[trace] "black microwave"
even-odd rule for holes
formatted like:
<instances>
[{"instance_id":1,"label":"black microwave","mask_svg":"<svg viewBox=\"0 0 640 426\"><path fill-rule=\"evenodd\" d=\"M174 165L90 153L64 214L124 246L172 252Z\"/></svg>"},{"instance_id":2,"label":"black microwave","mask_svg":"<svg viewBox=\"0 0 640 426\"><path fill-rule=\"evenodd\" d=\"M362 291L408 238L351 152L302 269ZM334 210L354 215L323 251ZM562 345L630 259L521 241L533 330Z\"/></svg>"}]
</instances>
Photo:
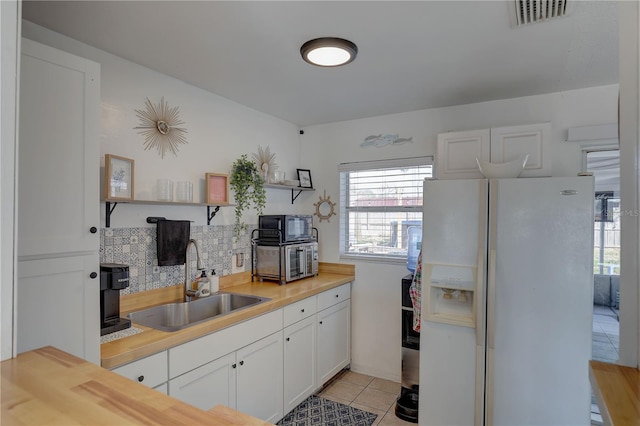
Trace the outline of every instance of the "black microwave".
<instances>
[{"instance_id":1,"label":"black microwave","mask_svg":"<svg viewBox=\"0 0 640 426\"><path fill-rule=\"evenodd\" d=\"M306 242L313 241L313 226L312 215L261 215L259 218L259 228L258 232L260 243L265 244L276 244Z\"/></svg>"}]
</instances>

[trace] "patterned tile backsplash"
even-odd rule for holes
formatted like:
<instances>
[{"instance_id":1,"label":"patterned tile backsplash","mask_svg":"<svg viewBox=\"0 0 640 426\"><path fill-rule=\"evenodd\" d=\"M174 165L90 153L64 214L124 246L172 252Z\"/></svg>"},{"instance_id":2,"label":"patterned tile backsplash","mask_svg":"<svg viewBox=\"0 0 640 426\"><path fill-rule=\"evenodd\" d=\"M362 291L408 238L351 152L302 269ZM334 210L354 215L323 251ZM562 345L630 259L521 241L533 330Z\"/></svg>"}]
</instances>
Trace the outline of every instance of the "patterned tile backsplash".
<instances>
[{"instance_id":1,"label":"patterned tile backsplash","mask_svg":"<svg viewBox=\"0 0 640 426\"><path fill-rule=\"evenodd\" d=\"M129 265L130 269L130 286L126 289L121 291L121 294L133 293L180 284L184 281L184 266L158 266L157 253L157 231L155 227L142 227L138 228L102 228L100 236L100 263L117 263ZM202 263L209 274L213 268L219 276L232 274L232 265L233 255L237 253L244 254L244 266L243 271L250 270L251 249L250 238L250 232L245 233L238 241L234 241L233 232L233 225L219 226L191 225L191 238L197 241L200 251ZM190 250L190 272L193 278L196 273L196 261L195 250L191 245ZM248 230L258 227L249 225Z\"/></svg>"}]
</instances>

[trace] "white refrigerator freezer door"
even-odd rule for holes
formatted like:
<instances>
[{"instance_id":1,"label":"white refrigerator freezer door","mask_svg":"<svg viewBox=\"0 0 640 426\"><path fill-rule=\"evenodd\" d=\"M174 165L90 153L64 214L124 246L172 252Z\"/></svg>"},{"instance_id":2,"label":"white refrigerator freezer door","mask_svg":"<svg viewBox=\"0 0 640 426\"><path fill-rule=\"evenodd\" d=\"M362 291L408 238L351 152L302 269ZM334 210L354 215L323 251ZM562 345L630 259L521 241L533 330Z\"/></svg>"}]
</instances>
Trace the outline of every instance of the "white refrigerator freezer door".
<instances>
[{"instance_id":1,"label":"white refrigerator freezer door","mask_svg":"<svg viewBox=\"0 0 640 426\"><path fill-rule=\"evenodd\" d=\"M419 425L454 425L458 426L478 424L476 419L482 422L482 400L484 382L484 336L482 312L477 312L479 328L460 326L426 320L425 292L429 291L429 284L423 274L422 291L422 316L420 358ZM488 180L443 180L426 182L424 192L425 205L423 219L422 264L476 265L479 258L484 259L487 230L486 217Z\"/></svg>"},{"instance_id":2,"label":"white refrigerator freezer door","mask_svg":"<svg viewBox=\"0 0 640 426\"><path fill-rule=\"evenodd\" d=\"M494 373L487 376L487 425L586 425L590 423L590 387L588 377L588 362L591 357L591 325L593 281L593 204L594 190L592 177L491 180L490 227L489 244L490 252L495 254L495 276L490 276L487 297L488 323L487 334L489 370Z\"/></svg>"}]
</instances>

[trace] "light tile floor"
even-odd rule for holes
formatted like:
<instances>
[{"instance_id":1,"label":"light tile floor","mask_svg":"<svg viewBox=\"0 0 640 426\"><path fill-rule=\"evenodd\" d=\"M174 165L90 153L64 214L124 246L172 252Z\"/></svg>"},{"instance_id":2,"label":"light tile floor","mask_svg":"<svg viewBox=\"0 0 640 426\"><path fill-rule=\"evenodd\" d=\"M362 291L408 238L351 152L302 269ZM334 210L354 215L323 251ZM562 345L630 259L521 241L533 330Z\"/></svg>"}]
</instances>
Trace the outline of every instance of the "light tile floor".
<instances>
[{"instance_id":1,"label":"light tile floor","mask_svg":"<svg viewBox=\"0 0 640 426\"><path fill-rule=\"evenodd\" d=\"M353 372L347 370L326 388L322 390L319 396L347 405L377 414L378 416L373 425L387 426L392 425L415 425L395 417L395 403L400 393L400 384L395 382ZM594 305L593 322L592 359L614 363L618 360L619 344L619 325L616 312L610 308ZM592 425L602 424L597 405L593 400L592 409Z\"/></svg>"},{"instance_id":2,"label":"light tile floor","mask_svg":"<svg viewBox=\"0 0 640 426\"><path fill-rule=\"evenodd\" d=\"M389 426L394 425L416 425L413 423L407 422L400 419L395 416L395 404L400 393L401 387L399 383L357 373L350 371L346 371L327 387L320 392L319 397L328 399L366 411L374 413L378 415L373 425Z\"/></svg>"}]
</instances>

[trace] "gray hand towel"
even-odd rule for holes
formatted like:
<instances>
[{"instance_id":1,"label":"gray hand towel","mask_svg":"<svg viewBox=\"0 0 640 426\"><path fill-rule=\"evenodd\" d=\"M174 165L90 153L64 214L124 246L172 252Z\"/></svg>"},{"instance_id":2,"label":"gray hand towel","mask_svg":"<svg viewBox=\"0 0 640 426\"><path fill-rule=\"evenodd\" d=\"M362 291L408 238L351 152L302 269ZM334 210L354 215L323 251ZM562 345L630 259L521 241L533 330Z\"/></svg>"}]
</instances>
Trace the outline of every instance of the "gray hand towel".
<instances>
[{"instance_id":1,"label":"gray hand towel","mask_svg":"<svg viewBox=\"0 0 640 426\"><path fill-rule=\"evenodd\" d=\"M186 249L190 236L190 221L185 221L159 220L157 223L157 248L158 266L184 265L186 261Z\"/></svg>"}]
</instances>

